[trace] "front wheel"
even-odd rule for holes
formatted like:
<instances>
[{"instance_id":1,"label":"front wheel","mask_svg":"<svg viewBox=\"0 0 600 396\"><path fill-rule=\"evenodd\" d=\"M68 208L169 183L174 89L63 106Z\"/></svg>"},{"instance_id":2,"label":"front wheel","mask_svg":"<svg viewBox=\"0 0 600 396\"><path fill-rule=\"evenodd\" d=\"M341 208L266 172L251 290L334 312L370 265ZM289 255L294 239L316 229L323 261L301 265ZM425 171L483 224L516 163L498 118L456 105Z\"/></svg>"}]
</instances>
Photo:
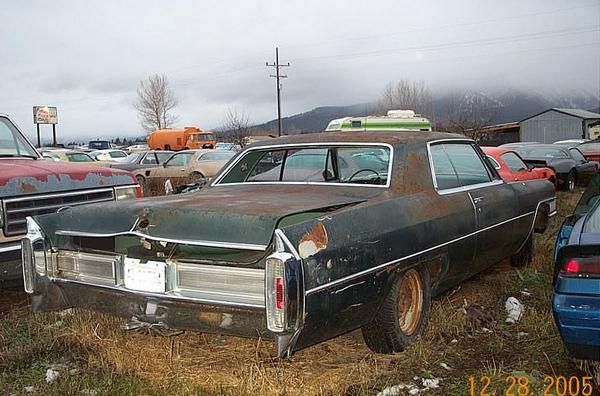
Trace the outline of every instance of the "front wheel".
<instances>
[{"instance_id":1,"label":"front wheel","mask_svg":"<svg viewBox=\"0 0 600 396\"><path fill-rule=\"evenodd\" d=\"M576 183L576 177L574 172L572 170L568 175L564 186L565 190L570 192L574 191Z\"/></svg>"},{"instance_id":2,"label":"front wheel","mask_svg":"<svg viewBox=\"0 0 600 396\"><path fill-rule=\"evenodd\" d=\"M362 333L366 344L373 351L379 353L385 353L400 352L416 341L419 336L423 334L426 329L431 301L431 290L427 270L423 267L414 267L398 275L378 312L370 323L362 327Z\"/></svg>"},{"instance_id":3,"label":"front wheel","mask_svg":"<svg viewBox=\"0 0 600 396\"><path fill-rule=\"evenodd\" d=\"M191 173L190 178L191 178L193 182L197 183L203 180L206 177L200 172L195 171Z\"/></svg>"}]
</instances>

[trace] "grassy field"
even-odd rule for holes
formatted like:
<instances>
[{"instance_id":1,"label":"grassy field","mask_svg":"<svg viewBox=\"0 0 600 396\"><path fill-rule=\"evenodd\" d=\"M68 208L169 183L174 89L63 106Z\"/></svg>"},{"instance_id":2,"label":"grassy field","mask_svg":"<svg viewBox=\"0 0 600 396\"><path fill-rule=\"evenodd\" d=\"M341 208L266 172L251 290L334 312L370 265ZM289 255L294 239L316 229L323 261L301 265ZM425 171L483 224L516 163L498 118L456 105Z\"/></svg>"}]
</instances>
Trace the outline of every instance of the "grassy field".
<instances>
[{"instance_id":1,"label":"grassy field","mask_svg":"<svg viewBox=\"0 0 600 396\"><path fill-rule=\"evenodd\" d=\"M536 235L534 260L528 267L517 270L502 262L433 301L429 327L423 338L405 352L392 355L380 355L370 352L363 343L360 332L354 332L299 352L287 360L270 359L270 344L256 340L191 333L170 337L154 337L122 332L118 327L124 320L82 310L57 313L31 314L25 294L18 290L0 290L0 394L73 395L182 395L186 394L229 395L275 394L280 395L373 395L390 385L420 383L423 378L441 378L440 388L425 391L425 395L470 395L470 376L478 394L482 389L485 375L492 381L486 392L503 394L508 387L507 377L513 376L527 382L528 389L536 395L543 394L545 376L584 376L583 372L565 356L551 313L551 256L555 236L562 220L573 208L581 192L559 194L559 212L544 235ZM506 324L505 300L512 295L525 305L524 317L515 324ZM45 381L49 369L58 373L57 379L49 384ZM519 390L516 385L512 390L516 396Z\"/></svg>"}]
</instances>

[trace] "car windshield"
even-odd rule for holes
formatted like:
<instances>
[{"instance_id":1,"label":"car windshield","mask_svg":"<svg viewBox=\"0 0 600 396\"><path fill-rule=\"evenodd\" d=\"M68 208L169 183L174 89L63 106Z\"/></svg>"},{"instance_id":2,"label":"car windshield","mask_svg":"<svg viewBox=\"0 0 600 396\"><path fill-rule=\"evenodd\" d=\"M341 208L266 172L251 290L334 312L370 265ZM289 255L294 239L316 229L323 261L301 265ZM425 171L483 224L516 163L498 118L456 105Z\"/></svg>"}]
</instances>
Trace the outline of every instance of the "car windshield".
<instances>
[{"instance_id":1,"label":"car windshield","mask_svg":"<svg viewBox=\"0 0 600 396\"><path fill-rule=\"evenodd\" d=\"M519 147L515 147L515 151L519 153L523 158L568 158L568 155L562 150L558 148L535 147L525 146L521 146Z\"/></svg>"},{"instance_id":2,"label":"car windshield","mask_svg":"<svg viewBox=\"0 0 600 396\"><path fill-rule=\"evenodd\" d=\"M39 156L31 145L27 141L10 121L6 118L0 116L0 157L30 157L39 158Z\"/></svg>"},{"instance_id":3,"label":"car windshield","mask_svg":"<svg viewBox=\"0 0 600 396\"><path fill-rule=\"evenodd\" d=\"M234 156L236 154L233 152L232 152L216 150L214 151L208 152L202 155L197 159L200 161L219 161L228 160Z\"/></svg>"},{"instance_id":4,"label":"car windshield","mask_svg":"<svg viewBox=\"0 0 600 396\"><path fill-rule=\"evenodd\" d=\"M66 153L66 156L70 162L94 162L94 159L90 157L90 156L84 153L79 153L75 152L77 153Z\"/></svg>"},{"instance_id":5,"label":"car windshield","mask_svg":"<svg viewBox=\"0 0 600 396\"><path fill-rule=\"evenodd\" d=\"M600 153L600 143L595 142L593 143L585 143L577 147L580 151L587 154L588 153Z\"/></svg>"},{"instance_id":6,"label":"car windshield","mask_svg":"<svg viewBox=\"0 0 600 396\"><path fill-rule=\"evenodd\" d=\"M390 148L383 146L361 146L313 147L301 148L279 148L256 150L252 150L244 154L224 176L220 179L219 184L235 183L268 182L336 183L370 185L387 185L390 169Z\"/></svg>"}]
</instances>

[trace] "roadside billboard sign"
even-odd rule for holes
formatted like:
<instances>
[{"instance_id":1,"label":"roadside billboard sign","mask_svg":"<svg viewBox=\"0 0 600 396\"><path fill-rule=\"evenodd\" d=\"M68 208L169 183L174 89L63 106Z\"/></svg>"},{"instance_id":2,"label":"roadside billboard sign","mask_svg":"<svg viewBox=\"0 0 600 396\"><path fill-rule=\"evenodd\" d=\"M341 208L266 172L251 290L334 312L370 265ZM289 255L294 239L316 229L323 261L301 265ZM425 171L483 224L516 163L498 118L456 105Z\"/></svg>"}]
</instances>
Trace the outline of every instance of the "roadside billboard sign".
<instances>
[{"instance_id":1,"label":"roadside billboard sign","mask_svg":"<svg viewBox=\"0 0 600 396\"><path fill-rule=\"evenodd\" d=\"M33 106L33 116L34 124L58 124L57 113L57 107L41 106Z\"/></svg>"}]
</instances>

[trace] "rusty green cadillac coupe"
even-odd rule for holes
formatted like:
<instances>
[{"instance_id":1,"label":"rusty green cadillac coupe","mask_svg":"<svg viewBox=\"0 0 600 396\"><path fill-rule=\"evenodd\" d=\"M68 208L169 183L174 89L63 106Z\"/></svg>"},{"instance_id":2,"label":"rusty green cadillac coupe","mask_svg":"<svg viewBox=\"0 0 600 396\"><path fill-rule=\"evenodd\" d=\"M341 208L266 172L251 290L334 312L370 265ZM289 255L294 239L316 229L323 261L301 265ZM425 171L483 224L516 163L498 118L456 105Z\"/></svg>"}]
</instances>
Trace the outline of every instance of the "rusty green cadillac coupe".
<instances>
[{"instance_id":1,"label":"rusty green cadillac coupe","mask_svg":"<svg viewBox=\"0 0 600 396\"><path fill-rule=\"evenodd\" d=\"M279 357L361 327L368 348L383 353L402 351L426 330L431 297L508 257L516 265L526 264L531 256L534 232L542 232L556 209L554 186L545 179L506 184L473 141L458 135L422 131L416 132L371 131L330 133L283 137L248 147L230 160L208 186L194 193L61 209L58 213L28 218L28 233L22 244L25 288L30 295L34 312L80 307L112 313L130 319L123 328L163 332L178 329L272 339Z\"/></svg>"}]
</instances>

